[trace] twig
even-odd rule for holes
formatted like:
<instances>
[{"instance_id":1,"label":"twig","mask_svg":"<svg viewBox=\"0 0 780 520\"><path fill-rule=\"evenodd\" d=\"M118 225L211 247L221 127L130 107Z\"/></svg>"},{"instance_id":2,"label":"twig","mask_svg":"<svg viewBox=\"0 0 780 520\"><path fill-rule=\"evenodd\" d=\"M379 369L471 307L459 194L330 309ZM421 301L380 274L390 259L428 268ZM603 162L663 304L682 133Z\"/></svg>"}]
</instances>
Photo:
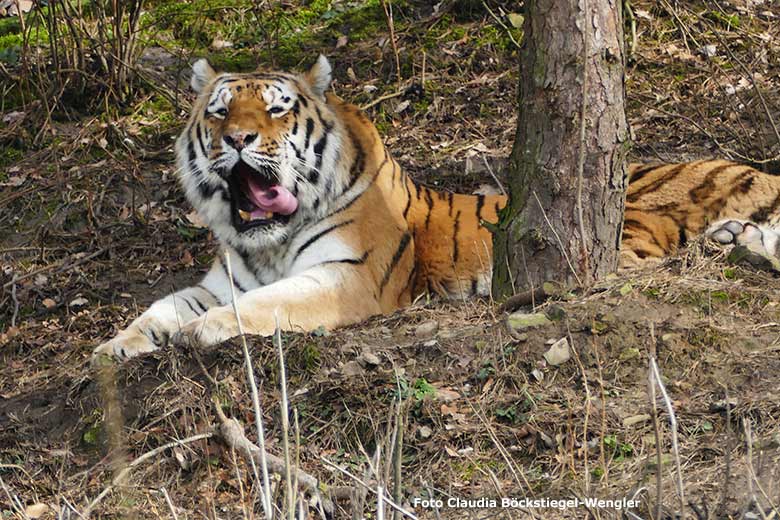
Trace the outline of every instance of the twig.
<instances>
[{"instance_id":1,"label":"twig","mask_svg":"<svg viewBox=\"0 0 780 520\"><path fill-rule=\"evenodd\" d=\"M108 248L102 248L97 251L85 257L79 259L69 264L62 263L58 264L52 264L35 270L20 277L16 278L16 277L11 281L3 285L3 289L6 289L19 282L27 279L40 273L53 269L59 269L58 273L64 273L80 265L89 261L105 252Z\"/></svg>"},{"instance_id":2,"label":"twig","mask_svg":"<svg viewBox=\"0 0 780 520\"><path fill-rule=\"evenodd\" d=\"M319 455L315 455L319 460L348 477L365 489L376 494L376 490L374 489L362 480L345 469ZM385 496L381 496L382 500L389 506L405 515L407 517L413 520L418 520L418 517L404 508Z\"/></svg>"},{"instance_id":3,"label":"twig","mask_svg":"<svg viewBox=\"0 0 780 520\"><path fill-rule=\"evenodd\" d=\"M289 445L289 404L287 392L287 387L286 370L278 315L275 311L275 327L274 340L279 358L281 398L280 408L282 423L282 439L285 468L285 477L288 511L288 516L289 520L294 520L295 512L295 495L293 492L291 473L291 463Z\"/></svg>"},{"instance_id":4,"label":"twig","mask_svg":"<svg viewBox=\"0 0 780 520\"><path fill-rule=\"evenodd\" d=\"M560 250L564 257L567 263L579 286L583 286L583 284L572 264L560 238L557 232L551 223L547 216L546 212L539 199L535 191L532 192L538 204L544 218L556 239L558 243Z\"/></svg>"},{"instance_id":5,"label":"twig","mask_svg":"<svg viewBox=\"0 0 780 520\"><path fill-rule=\"evenodd\" d=\"M507 197L508 195L505 189L500 181L494 172L487 160L485 154L482 154L482 158L485 165L488 171L498 186L503 196Z\"/></svg>"},{"instance_id":6,"label":"twig","mask_svg":"<svg viewBox=\"0 0 780 520\"><path fill-rule=\"evenodd\" d=\"M590 36L589 25L590 25L588 0L583 0L583 21L582 34L583 38L582 63L582 80L579 144L578 161L576 206L580 236L580 255L582 263L583 274L586 284L590 283L589 255L587 251L582 195L584 180L584 171L586 148L586 117L588 105L587 98L589 90L588 81L589 40Z\"/></svg>"},{"instance_id":7,"label":"twig","mask_svg":"<svg viewBox=\"0 0 780 520\"><path fill-rule=\"evenodd\" d=\"M12 281L11 292L11 297L14 304L14 308L11 320L11 326L12 328L16 326L16 320L18 315L19 307L19 302L17 296L17 288L16 281L17 279L15 275Z\"/></svg>"},{"instance_id":8,"label":"twig","mask_svg":"<svg viewBox=\"0 0 780 520\"><path fill-rule=\"evenodd\" d=\"M399 91L381 96L378 98L372 101L366 105L360 107L361 110L364 111L384 101L403 95L403 92L399 90Z\"/></svg>"},{"instance_id":9,"label":"twig","mask_svg":"<svg viewBox=\"0 0 780 520\"><path fill-rule=\"evenodd\" d=\"M82 513L84 517L88 517L90 513L101 500L112 491L114 487L128 475L131 469L150 459L153 459L166 450L175 447L184 445L201 440L210 438L214 436L215 432L206 432L182 439L173 441L158 447L140 456L128 464L128 465L115 475L110 484L104 488L102 492L92 501Z\"/></svg>"},{"instance_id":10,"label":"twig","mask_svg":"<svg viewBox=\"0 0 780 520\"><path fill-rule=\"evenodd\" d=\"M484 0L483 0L482 4L491 16L504 30L516 48L521 49L521 45L517 42L509 29L503 22L490 8Z\"/></svg>"},{"instance_id":11,"label":"twig","mask_svg":"<svg viewBox=\"0 0 780 520\"><path fill-rule=\"evenodd\" d=\"M750 419L745 419L743 423L746 441L746 461L749 473L749 492L763 520L768 520L767 514L765 514L756 494L753 485L755 485L767 502L774 514L780 514L777 507L762 487L754 470L752 459L752 431Z\"/></svg>"},{"instance_id":12,"label":"twig","mask_svg":"<svg viewBox=\"0 0 780 520\"><path fill-rule=\"evenodd\" d=\"M160 491L163 495L168 506L170 510L174 520L178 520L177 514L176 513L175 508L165 487L161 487Z\"/></svg>"},{"instance_id":13,"label":"twig","mask_svg":"<svg viewBox=\"0 0 780 520\"><path fill-rule=\"evenodd\" d=\"M392 9L391 0L380 0L382 6L385 14L386 20L390 34L390 39L394 54L396 63L397 83L399 89L400 89L402 81L400 66L399 52L397 47Z\"/></svg>"},{"instance_id":14,"label":"twig","mask_svg":"<svg viewBox=\"0 0 780 520\"><path fill-rule=\"evenodd\" d=\"M511 312L522 306L528 305L541 300L545 299L550 296L542 286L534 289L530 289L514 295L507 299L499 308L499 312Z\"/></svg>"},{"instance_id":15,"label":"twig","mask_svg":"<svg viewBox=\"0 0 780 520\"><path fill-rule=\"evenodd\" d=\"M259 446L259 459L262 475L262 491L261 496L264 512L267 520L271 520L273 516L273 511L271 501L270 483L267 466L263 423L258 390L254 375L251 358L241 322L240 315L238 311L229 252L225 249L225 258L231 292L232 304L241 341L245 362L248 383L250 387Z\"/></svg>"},{"instance_id":16,"label":"twig","mask_svg":"<svg viewBox=\"0 0 780 520\"><path fill-rule=\"evenodd\" d=\"M0 477L0 486L4 491L10 503L11 507L17 511L24 520L30 520L24 509L22 508L21 504L16 496L12 495L1 476Z\"/></svg>"},{"instance_id":17,"label":"twig","mask_svg":"<svg viewBox=\"0 0 780 520\"><path fill-rule=\"evenodd\" d=\"M404 416L402 413L402 405L399 398L396 417L396 428L395 441L393 451L393 467L394 471L393 480L393 497L396 503L402 503L402 465L403 459L404 425ZM393 518L396 520L401 520L401 513L397 511ZM381 501L378 503L381 505Z\"/></svg>"},{"instance_id":18,"label":"twig","mask_svg":"<svg viewBox=\"0 0 780 520\"><path fill-rule=\"evenodd\" d=\"M652 375L661 392L668 413L672 436L672 448L676 466L678 495L680 504L680 514L684 516L685 503L683 482L677 432L677 421L672 404L665 387L661 379L658 367L654 356L650 360Z\"/></svg>"},{"instance_id":19,"label":"twig","mask_svg":"<svg viewBox=\"0 0 780 520\"><path fill-rule=\"evenodd\" d=\"M656 388L653 379L652 369L648 375L648 382L651 404L651 415L654 431L656 451L656 497L655 520L661 520L662 508L662 467L661 444L660 428L658 418L656 392Z\"/></svg>"},{"instance_id":20,"label":"twig","mask_svg":"<svg viewBox=\"0 0 780 520\"><path fill-rule=\"evenodd\" d=\"M267 467L271 472L283 476L287 470L284 460L269 453L260 453L260 448L249 440L245 435L243 428L237 420L226 416L219 405L215 402L215 410L221 424L219 428L220 435L227 445L240 453L245 457L260 463L261 459L266 461ZM326 488L322 491L329 491L328 487L321 483L313 476L297 468L290 468L290 472L294 474L303 489L319 500L326 511L333 512L333 505L329 500L321 497L321 488Z\"/></svg>"},{"instance_id":21,"label":"twig","mask_svg":"<svg viewBox=\"0 0 780 520\"><path fill-rule=\"evenodd\" d=\"M591 407L591 394L588 380L586 372L573 341L573 337L570 330L568 321L567 319L566 326L569 343L569 347L574 356L577 365L582 375L582 380L585 391L585 412L583 424L583 438L582 443L585 483L585 494L590 496L590 480L588 444L588 431Z\"/></svg>"}]
</instances>

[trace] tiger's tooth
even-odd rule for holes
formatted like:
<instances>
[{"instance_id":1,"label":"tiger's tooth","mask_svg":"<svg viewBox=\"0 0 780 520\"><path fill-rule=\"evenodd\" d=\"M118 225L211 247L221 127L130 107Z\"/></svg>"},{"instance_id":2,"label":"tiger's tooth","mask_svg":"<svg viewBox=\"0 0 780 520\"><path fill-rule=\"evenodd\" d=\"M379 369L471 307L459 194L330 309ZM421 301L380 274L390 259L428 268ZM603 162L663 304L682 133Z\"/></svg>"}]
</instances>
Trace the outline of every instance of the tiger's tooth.
<instances>
[{"instance_id":1,"label":"tiger's tooth","mask_svg":"<svg viewBox=\"0 0 780 520\"><path fill-rule=\"evenodd\" d=\"M243 210L239 209L239 214L242 219L246 221L251 220L251 213L248 212Z\"/></svg>"},{"instance_id":2,"label":"tiger's tooth","mask_svg":"<svg viewBox=\"0 0 780 520\"><path fill-rule=\"evenodd\" d=\"M267 213L266 211L265 218L267 219L271 219L273 216L273 212L269 211Z\"/></svg>"}]
</instances>

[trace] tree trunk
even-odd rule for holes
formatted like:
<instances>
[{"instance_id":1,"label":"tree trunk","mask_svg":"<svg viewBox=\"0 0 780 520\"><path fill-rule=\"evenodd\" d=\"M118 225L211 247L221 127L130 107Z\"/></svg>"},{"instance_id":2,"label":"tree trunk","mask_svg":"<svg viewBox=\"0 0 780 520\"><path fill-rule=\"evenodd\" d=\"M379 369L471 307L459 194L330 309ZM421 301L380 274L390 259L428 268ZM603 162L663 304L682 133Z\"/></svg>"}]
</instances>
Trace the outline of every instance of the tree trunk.
<instances>
[{"instance_id":1,"label":"tree trunk","mask_svg":"<svg viewBox=\"0 0 780 520\"><path fill-rule=\"evenodd\" d=\"M509 166L510 202L501 215L494 238L493 293L498 299L552 281L568 285L584 285L615 270L622 227L626 179L625 157L630 144L624 108L624 63L621 0L526 0L516 136Z\"/></svg>"}]
</instances>

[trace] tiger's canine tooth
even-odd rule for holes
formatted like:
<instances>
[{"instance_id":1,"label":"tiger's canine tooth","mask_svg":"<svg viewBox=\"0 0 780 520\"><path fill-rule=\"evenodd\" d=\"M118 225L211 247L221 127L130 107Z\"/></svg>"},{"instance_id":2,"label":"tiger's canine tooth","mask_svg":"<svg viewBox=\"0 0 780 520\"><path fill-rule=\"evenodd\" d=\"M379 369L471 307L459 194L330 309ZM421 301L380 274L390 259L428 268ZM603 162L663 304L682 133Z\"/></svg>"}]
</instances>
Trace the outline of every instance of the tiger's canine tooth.
<instances>
[{"instance_id":1,"label":"tiger's canine tooth","mask_svg":"<svg viewBox=\"0 0 780 520\"><path fill-rule=\"evenodd\" d=\"M273 218L273 212L269 211L267 213L266 211L265 217L266 219L270 219Z\"/></svg>"},{"instance_id":2,"label":"tiger's canine tooth","mask_svg":"<svg viewBox=\"0 0 780 520\"><path fill-rule=\"evenodd\" d=\"M246 221L251 220L251 213L248 212L243 210L239 209L239 214L242 219L242 220Z\"/></svg>"}]
</instances>

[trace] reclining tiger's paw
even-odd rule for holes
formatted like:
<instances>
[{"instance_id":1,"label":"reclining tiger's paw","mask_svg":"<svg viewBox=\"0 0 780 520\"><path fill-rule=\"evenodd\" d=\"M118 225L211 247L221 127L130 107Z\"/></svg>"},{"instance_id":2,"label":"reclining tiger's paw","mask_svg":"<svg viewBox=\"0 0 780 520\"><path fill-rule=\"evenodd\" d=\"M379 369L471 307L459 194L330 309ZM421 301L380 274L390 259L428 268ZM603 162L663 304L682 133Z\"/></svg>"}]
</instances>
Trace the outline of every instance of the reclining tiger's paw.
<instances>
[{"instance_id":1,"label":"reclining tiger's paw","mask_svg":"<svg viewBox=\"0 0 780 520\"><path fill-rule=\"evenodd\" d=\"M226 308L211 309L208 313L185 324L180 331L173 335L172 342L177 345L195 347L206 347L217 344L239 335L237 323L232 309Z\"/></svg>"},{"instance_id":2,"label":"reclining tiger's paw","mask_svg":"<svg viewBox=\"0 0 780 520\"><path fill-rule=\"evenodd\" d=\"M120 332L117 336L94 349L92 355L93 360L101 356L109 356L124 361L159 349L167 344L172 333L178 328L176 323L160 317L142 315L126 329Z\"/></svg>"},{"instance_id":3,"label":"reclining tiger's paw","mask_svg":"<svg viewBox=\"0 0 780 520\"><path fill-rule=\"evenodd\" d=\"M776 257L780 240L780 236L774 229L745 220L730 219L720 221L714 224L707 230L706 234L709 238L722 245L733 245L742 246L755 253Z\"/></svg>"}]
</instances>

